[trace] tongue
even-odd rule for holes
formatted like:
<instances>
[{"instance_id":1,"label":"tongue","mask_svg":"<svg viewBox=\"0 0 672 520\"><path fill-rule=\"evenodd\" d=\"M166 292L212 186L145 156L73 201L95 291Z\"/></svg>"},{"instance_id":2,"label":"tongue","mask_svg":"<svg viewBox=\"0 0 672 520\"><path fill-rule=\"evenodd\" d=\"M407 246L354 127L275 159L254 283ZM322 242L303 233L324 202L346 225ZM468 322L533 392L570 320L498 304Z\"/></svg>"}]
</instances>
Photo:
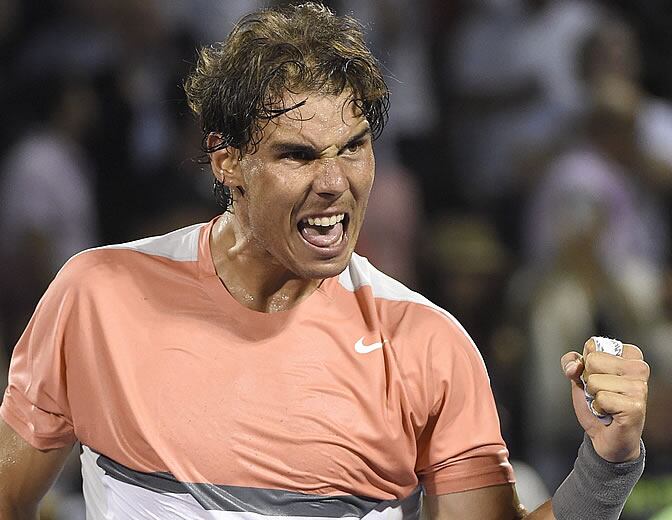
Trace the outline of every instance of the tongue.
<instances>
[{"instance_id":1,"label":"tongue","mask_svg":"<svg viewBox=\"0 0 672 520\"><path fill-rule=\"evenodd\" d=\"M307 225L301 229L302 237L309 243L318 247L328 247L338 242L343 233L343 227L342 223L338 223L333 226L313 226Z\"/></svg>"}]
</instances>

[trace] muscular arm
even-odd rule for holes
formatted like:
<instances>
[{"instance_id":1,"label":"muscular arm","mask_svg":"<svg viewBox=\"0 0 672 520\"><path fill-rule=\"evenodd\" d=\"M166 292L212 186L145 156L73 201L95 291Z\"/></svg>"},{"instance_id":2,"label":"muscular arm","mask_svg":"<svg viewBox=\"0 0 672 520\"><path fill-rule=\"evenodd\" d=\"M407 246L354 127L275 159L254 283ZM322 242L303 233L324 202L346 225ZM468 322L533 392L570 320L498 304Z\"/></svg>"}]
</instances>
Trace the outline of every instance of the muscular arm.
<instances>
[{"instance_id":1,"label":"muscular arm","mask_svg":"<svg viewBox=\"0 0 672 520\"><path fill-rule=\"evenodd\" d=\"M427 516L431 520L447 520L451 519L476 520L490 519L495 520L515 520L524 518L530 520L554 520L550 500L533 512L528 514L524 507L520 505L513 485L508 484L483 488L464 492L435 496L425 496L423 503Z\"/></svg>"},{"instance_id":2,"label":"muscular arm","mask_svg":"<svg viewBox=\"0 0 672 520\"><path fill-rule=\"evenodd\" d=\"M37 511L38 503L53 483L60 471L73 446L69 446L58 449L42 451L31 446L9 427L5 422L0 419L0 518L8 520L32 520L37 518Z\"/></svg>"},{"instance_id":3,"label":"muscular arm","mask_svg":"<svg viewBox=\"0 0 672 520\"><path fill-rule=\"evenodd\" d=\"M562 357L561 363L564 374L571 381L574 409L580 423L590 438L596 454L607 462L616 463L632 461L640 457L640 438L644 424L647 396L647 383L649 376L649 367L643 360L641 350L634 345L624 344L622 358L602 352L597 352L592 339L585 344L583 356L573 351ZM430 520L464 519L469 520L515 520L524 518L528 520L555 520L550 500L529 515L519 502L513 485L499 485L464 492L425 497L424 506ZM612 414L614 420L608 427L603 424L590 412L586 403L583 384L580 378L582 374L587 382L587 389L595 398L596 412ZM601 480L583 482L587 485L599 485Z\"/></svg>"}]
</instances>

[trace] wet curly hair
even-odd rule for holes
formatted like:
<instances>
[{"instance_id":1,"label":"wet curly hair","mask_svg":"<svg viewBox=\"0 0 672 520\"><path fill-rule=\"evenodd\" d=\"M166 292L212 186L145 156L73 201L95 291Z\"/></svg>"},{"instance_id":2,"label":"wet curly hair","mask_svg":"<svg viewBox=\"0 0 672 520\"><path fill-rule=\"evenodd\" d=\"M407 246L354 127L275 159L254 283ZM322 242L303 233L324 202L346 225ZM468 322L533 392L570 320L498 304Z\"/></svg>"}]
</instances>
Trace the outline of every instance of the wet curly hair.
<instances>
[{"instance_id":1,"label":"wet curly hair","mask_svg":"<svg viewBox=\"0 0 672 520\"><path fill-rule=\"evenodd\" d=\"M244 17L238 22L226 40L200 49L196 66L184 84L189 106L199 119L203 134L202 149L205 155L227 147L234 147L241 156L256 151L266 125L273 119L302 105L305 101L287 107L284 102L284 93L318 92L324 94L339 95L348 89L352 101L369 122L374 140L380 135L387 120L389 105L389 93L378 62L365 43L361 24L351 17L337 16L328 8L318 3L310 2L299 5L259 10ZM215 182L215 197L225 210L230 204L231 195L223 183ZM208 146L208 137L213 132L222 137L214 146Z\"/></svg>"}]
</instances>

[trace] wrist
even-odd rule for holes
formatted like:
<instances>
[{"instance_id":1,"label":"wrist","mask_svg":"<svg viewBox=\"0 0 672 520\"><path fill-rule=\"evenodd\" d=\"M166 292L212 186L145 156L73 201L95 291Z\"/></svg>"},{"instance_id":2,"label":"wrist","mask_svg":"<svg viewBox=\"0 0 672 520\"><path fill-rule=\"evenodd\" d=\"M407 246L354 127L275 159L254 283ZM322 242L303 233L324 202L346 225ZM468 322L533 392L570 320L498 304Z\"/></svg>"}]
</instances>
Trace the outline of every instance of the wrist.
<instances>
[{"instance_id":1,"label":"wrist","mask_svg":"<svg viewBox=\"0 0 672 520\"><path fill-rule=\"evenodd\" d=\"M552 505L555 517L559 520L578 520L589 518L596 520L617 520L629 495L643 471L644 467L645 452L643 444L640 439L640 453L635 459L623 462L614 463L602 458L595 450L589 437L585 435L572 471L553 496Z\"/></svg>"},{"instance_id":2,"label":"wrist","mask_svg":"<svg viewBox=\"0 0 672 520\"><path fill-rule=\"evenodd\" d=\"M617 451L604 449L598 444L593 443L591 438L590 440L590 445L597 456L611 464L617 464L635 461L641 457L643 444L640 438L634 448L627 451Z\"/></svg>"}]
</instances>

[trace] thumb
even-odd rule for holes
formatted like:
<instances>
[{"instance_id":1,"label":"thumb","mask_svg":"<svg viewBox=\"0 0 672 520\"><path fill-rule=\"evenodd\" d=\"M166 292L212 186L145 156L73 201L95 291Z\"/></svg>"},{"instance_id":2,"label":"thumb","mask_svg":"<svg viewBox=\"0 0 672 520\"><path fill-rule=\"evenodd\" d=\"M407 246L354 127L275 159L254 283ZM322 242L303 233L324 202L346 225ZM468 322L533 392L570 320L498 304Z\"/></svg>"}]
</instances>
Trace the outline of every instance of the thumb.
<instances>
[{"instance_id":1,"label":"thumb","mask_svg":"<svg viewBox=\"0 0 672 520\"><path fill-rule=\"evenodd\" d=\"M581 377L584 370L584 365L583 356L577 352L570 352L561 357L561 364L565 377L571 381L571 392L573 407L577 418L580 424L586 432L590 435L600 423L597 418L593 415L586 403L583 383Z\"/></svg>"},{"instance_id":2,"label":"thumb","mask_svg":"<svg viewBox=\"0 0 672 520\"><path fill-rule=\"evenodd\" d=\"M583 387L582 383L580 383L580 377L584 370L583 357L577 352L570 352L561 357L561 364L562 370L565 377L578 383Z\"/></svg>"}]
</instances>

